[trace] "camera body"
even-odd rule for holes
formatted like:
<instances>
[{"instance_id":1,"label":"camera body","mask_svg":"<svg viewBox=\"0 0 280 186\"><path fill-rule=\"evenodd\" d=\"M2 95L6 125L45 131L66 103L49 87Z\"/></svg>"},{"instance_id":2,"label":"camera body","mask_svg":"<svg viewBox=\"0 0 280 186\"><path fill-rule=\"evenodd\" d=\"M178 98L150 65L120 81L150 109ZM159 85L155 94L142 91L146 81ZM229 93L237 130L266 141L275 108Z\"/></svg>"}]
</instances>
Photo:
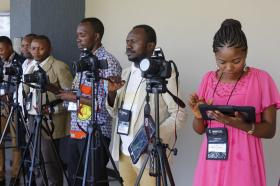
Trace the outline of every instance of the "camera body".
<instances>
[{"instance_id":1,"label":"camera body","mask_svg":"<svg viewBox=\"0 0 280 186\"><path fill-rule=\"evenodd\" d=\"M89 71L92 72L99 69L108 69L108 64L106 60L100 60L94 55L93 55L91 51L85 48L84 48L81 53L79 62L74 62L73 67L74 71L77 72Z\"/></svg>"},{"instance_id":2,"label":"camera body","mask_svg":"<svg viewBox=\"0 0 280 186\"><path fill-rule=\"evenodd\" d=\"M30 74L26 74L24 75L24 79L25 83L34 83L41 86L42 87L43 87L49 84L49 80L47 75L45 71L38 65L39 69Z\"/></svg>"},{"instance_id":3,"label":"camera body","mask_svg":"<svg viewBox=\"0 0 280 186\"><path fill-rule=\"evenodd\" d=\"M21 64L16 60L14 60L11 64L11 66L9 67L4 68L3 71L4 69L4 74L10 76L14 76L21 77L23 73L23 70Z\"/></svg>"},{"instance_id":4,"label":"camera body","mask_svg":"<svg viewBox=\"0 0 280 186\"><path fill-rule=\"evenodd\" d=\"M141 76L147 79L166 79L171 77L172 70L170 61L166 61L162 50L160 49L162 48L157 48L154 50L154 54L149 58L144 58L140 63Z\"/></svg>"}]
</instances>

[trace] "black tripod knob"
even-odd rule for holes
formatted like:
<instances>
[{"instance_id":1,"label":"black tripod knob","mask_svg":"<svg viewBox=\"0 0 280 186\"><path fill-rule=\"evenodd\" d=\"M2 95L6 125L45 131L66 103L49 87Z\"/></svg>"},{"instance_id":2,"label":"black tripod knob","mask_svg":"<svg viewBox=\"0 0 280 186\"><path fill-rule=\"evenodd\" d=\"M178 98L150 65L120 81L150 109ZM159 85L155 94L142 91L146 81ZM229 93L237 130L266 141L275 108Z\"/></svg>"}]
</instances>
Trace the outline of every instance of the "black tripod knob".
<instances>
[{"instance_id":1,"label":"black tripod knob","mask_svg":"<svg viewBox=\"0 0 280 186\"><path fill-rule=\"evenodd\" d=\"M178 152L178 149L176 148L172 148L174 149L167 148L171 151L169 152L172 152L174 156L176 156Z\"/></svg>"}]
</instances>

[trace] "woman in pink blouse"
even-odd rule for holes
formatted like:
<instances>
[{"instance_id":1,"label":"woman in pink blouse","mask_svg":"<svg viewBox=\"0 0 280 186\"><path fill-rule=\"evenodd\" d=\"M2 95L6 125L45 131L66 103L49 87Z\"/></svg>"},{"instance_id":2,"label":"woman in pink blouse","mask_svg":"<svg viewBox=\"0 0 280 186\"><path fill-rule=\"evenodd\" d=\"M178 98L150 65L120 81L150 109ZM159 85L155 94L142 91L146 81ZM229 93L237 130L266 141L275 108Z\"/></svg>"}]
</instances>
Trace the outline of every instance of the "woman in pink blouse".
<instances>
[{"instance_id":1,"label":"woman in pink blouse","mask_svg":"<svg viewBox=\"0 0 280 186\"><path fill-rule=\"evenodd\" d=\"M191 95L188 101L190 107L195 116L193 122L193 129L199 134L205 134L204 139L202 143L194 179L194 186L266 186L266 181L264 159L262 143L260 138L271 138L275 135L276 123L276 111L280 106L280 98L278 90L274 82L268 73L262 70L255 68L246 66L246 58L248 49L246 37L242 29L239 21L231 19L226 19L222 24L220 28L215 35L213 41L213 49L215 56L218 70L209 72L205 74L197 92ZM233 116L227 116L218 111L213 111L206 113L215 120L203 120L200 112L198 108L199 104L227 105L242 106L254 106L256 113L256 123L247 123L241 113L235 112Z\"/></svg>"}]
</instances>

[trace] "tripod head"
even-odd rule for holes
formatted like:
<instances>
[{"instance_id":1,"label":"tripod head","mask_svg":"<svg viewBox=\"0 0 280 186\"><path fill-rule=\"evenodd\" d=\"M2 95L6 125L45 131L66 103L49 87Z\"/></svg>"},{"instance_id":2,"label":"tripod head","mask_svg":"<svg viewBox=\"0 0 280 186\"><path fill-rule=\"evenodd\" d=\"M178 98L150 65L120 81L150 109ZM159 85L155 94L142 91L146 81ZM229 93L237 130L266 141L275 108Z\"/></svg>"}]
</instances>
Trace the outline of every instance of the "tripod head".
<instances>
[{"instance_id":1,"label":"tripod head","mask_svg":"<svg viewBox=\"0 0 280 186\"><path fill-rule=\"evenodd\" d=\"M4 83L8 85L7 87L10 87L10 84L17 86L19 84L22 77L23 72L21 64L17 59L15 59L11 62L10 66L6 66L5 68L5 64L0 60L0 83Z\"/></svg>"},{"instance_id":2,"label":"tripod head","mask_svg":"<svg viewBox=\"0 0 280 186\"><path fill-rule=\"evenodd\" d=\"M18 92L17 92L20 81L22 77L23 69L22 71L21 63L16 59L14 59L11 63L5 64L0 60L0 78L1 96L6 94L8 99L6 101L7 104L13 104L14 98L13 100L15 94L15 99L17 103L18 96Z\"/></svg>"},{"instance_id":3,"label":"tripod head","mask_svg":"<svg viewBox=\"0 0 280 186\"><path fill-rule=\"evenodd\" d=\"M25 74L24 77L24 83L33 88L40 89L42 93L43 92L47 91L47 86L49 83L49 79L47 75L45 70L38 64L37 65L38 70L37 70L30 74ZM30 83L34 83L38 86L30 86Z\"/></svg>"},{"instance_id":4,"label":"tripod head","mask_svg":"<svg viewBox=\"0 0 280 186\"><path fill-rule=\"evenodd\" d=\"M85 48L81 50L80 58L79 60L74 62L72 67L75 73L87 71L86 75L87 75L88 78L95 78L93 79L98 80L100 79L99 74L99 70L104 69L108 69L108 64L107 60L104 60L98 59L98 57L92 53L92 51L86 48Z\"/></svg>"}]
</instances>

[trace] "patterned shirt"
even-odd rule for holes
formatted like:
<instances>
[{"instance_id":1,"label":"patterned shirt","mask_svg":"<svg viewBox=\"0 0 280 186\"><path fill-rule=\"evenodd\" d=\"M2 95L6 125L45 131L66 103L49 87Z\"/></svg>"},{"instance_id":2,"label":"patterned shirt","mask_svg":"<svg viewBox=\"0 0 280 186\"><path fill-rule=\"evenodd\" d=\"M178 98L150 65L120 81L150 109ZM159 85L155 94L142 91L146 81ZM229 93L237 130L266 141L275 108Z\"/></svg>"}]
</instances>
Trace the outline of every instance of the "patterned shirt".
<instances>
[{"instance_id":1,"label":"patterned shirt","mask_svg":"<svg viewBox=\"0 0 280 186\"><path fill-rule=\"evenodd\" d=\"M108 84L107 80L101 78L106 78L110 76L121 76L122 69L117 59L113 55L106 51L104 47L102 46L96 50L94 54L99 60L106 60L108 64L108 69L101 69L99 73L101 80L95 83L95 112L97 118L96 121L98 125L100 125L103 135L111 139L112 123L111 125L112 119L107 110L105 105L107 96L107 92ZM79 104L78 112L71 112L71 131L70 129L71 138L81 139L86 137L86 135L80 128L81 126L85 132L87 128L91 121L91 112L92 108L89 106L83 104ZM91 98L91 83L87 75L88 71L87 71L77 73L74 79L72 88L76 90L80 89L81 95L87 98Z\"/></svg>"}]
</instances>

